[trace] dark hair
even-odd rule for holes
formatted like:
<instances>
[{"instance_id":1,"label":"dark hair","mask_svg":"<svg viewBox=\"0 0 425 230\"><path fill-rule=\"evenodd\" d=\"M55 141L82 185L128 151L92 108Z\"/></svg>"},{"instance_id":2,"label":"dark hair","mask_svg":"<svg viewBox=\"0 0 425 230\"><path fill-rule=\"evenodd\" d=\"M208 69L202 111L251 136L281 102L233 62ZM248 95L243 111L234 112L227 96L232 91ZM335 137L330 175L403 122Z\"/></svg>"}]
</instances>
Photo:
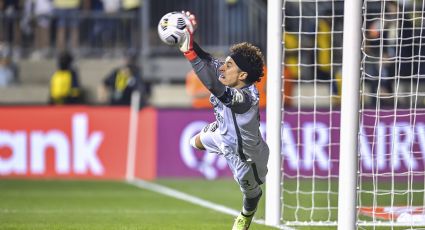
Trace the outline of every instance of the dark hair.
<instances>
[{"instance_id":1,"label":"dark hair","mask_svg":"<svg viewBox=\"0 0 425 230\"><path fill-rule=\"evenodd\" d=\"M64 70L69 70L71 67L73 60L73 56L67 51L63 51L60 55L59 57L58 64L59 69Z\"/></svg>"},{"instance_id":2,"label":"dark hair","mask_svg":"<svg viewBox=\"0 0 425 230\"><path fill-rule=\"evenodd\" d=\"M247 42L242 42L244 43L239 43L234 45L230 47L231 54L243 58L246 63L248 67L248 70L242 70L247 72L248 74L246 81L249 85L250 84L261 81L261 76L262 78L264 74L263 70L264 62L264 57L262 53L259 48Z\"/></svg>"}]
</instances>

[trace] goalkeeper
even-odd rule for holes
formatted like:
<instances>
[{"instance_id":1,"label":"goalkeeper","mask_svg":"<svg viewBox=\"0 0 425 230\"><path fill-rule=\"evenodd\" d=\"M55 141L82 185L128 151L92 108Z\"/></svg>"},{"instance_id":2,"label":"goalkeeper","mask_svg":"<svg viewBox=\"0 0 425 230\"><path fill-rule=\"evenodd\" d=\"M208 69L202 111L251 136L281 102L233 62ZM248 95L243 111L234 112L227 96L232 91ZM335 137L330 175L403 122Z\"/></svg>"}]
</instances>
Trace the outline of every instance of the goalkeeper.
<instances>
[{"instance_id":1,"label":"goalkeeper","mask_svg":"<svg viewBox=\"0 0 425 230\"><path fill-rule=\"evenodd\" d=\"M210 101L214 108L216 121L208 125L198 134L191 139L190 144L195 148L219 154L224 156L243 194L243 204L241 213L236 219L233 226L233 230L243 230L248 229L256 211L258 203L262 195L261 185L265 180L269 150L260 133L259 126L259 95L254 83L260 80L263 75L263 56L260 49L246 42L233 45L230 49L230 54L222 63L201 49L193 40L193 35L196 25L195 16L188 12L184 12L192 24L187 26L185 40L181 43L180 48L184 55L190 62L198 77L211 93Z\"/></svg>"}]
</instances>

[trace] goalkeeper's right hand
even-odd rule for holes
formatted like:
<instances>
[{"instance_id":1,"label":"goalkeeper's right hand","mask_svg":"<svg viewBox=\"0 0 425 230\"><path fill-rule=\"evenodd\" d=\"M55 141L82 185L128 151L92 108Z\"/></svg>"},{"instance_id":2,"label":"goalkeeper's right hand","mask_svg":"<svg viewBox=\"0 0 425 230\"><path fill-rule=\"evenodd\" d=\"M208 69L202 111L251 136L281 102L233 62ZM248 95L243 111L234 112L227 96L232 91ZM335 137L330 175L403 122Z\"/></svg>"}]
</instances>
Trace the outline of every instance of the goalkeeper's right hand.
<instances>
[{"instance_id":1,"label":"goalkeeper's right hand","mask_svg":"<svg viewBox=\"0 0 425 230\"><path fill-rule=\"evenodd\" d=\"M193 49L193 40L194 40L193 36L196 29L197 23L194 15L188 11L184 11L181 13L185 14L190 24L189 23L186 27L185 34L185 38L183 42L181 43L179 47L180 51L184 53L185 57L190 61L196 58L197 56Z\"/></svg>"}]
</instances>

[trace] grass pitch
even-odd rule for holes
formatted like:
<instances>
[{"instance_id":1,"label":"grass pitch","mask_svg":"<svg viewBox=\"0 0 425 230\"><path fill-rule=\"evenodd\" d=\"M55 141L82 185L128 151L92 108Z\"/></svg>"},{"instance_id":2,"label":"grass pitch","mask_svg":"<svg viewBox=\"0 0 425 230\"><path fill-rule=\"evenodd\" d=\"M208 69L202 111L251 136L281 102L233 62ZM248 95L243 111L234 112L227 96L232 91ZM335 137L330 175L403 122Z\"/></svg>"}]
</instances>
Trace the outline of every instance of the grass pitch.
<instances>
[{"instance_id":1,"label":"grass pitch","mask_svg":"<svg viewBox=\"0 0 425 230\"><path fill-rule=\"evenodd\" d=\"M0 180L0 229L100 229L120 229L124 230L137 229L147 230L152 229L177 229L181 230L202 229L231 229L234 217L166 196L138 188L123 182L109 181L80 181L18 180ZM162 180L157 182L198 197L238 210L240 209L242 196L236 184L231 180L206 181L202 180ZM252 223L252 229L274 229L265 226ZM260 208L257 217L264 218L264 208ZM261 206L265 206L262 201Z\"/></svg>"},{"instance_id":2,"label":"grass pitch","mask_svg":"<svg viewBox=\"0 0 425 230\"><path fill-rule=\"evenodd\" d=\"M36 230L56 229L60 230L75 229L106 230L110 229L127 230L137 229L144 230L160 230L164 229L189 230L212 230L231 229L235 217L143 189L123 182L115 181L14 180L0 180L0 229L13 230L27 229ZM241 208L242 196L236 183L230 179L214 180L216 181L172 179L155 181L157 183L205 200L237 210ZM312 205L312 197L303 195L296 196L285 193L283 195L286 205L299 205L307 207ZM328 205L335 207L337 203L337 195L321 194L316 194L314 200L314 206L324 207ZM336 209L329 214L326 210L314 212L313 219L327 219L336 220L337 216ZM359 229L368 229L381 230L390 229L397 230L406 229L406 227L359 227ZM256 218L264 219L264 196L260 202ZM310 230L327 230L336 229L336 227L299 227L293 229ZM252 223L251 230L269 230L273 228ZM312 191L312 183L303 180L301 190ZM295 212L287 207L284 211L285 218L291 220ZM310 212L301 211L299 213L303 221L312 217ZM316 190L323 190L326 183L316 183ZM368 203L369 197L362 197L362 203ZM382 204L387 204L390 197L384 197ZM422 200L415 197L415 204L419 205ZM290 182L284 186L292 190ZM330 200L331 204L326 203Z\"/></svg>"}]
</instances>

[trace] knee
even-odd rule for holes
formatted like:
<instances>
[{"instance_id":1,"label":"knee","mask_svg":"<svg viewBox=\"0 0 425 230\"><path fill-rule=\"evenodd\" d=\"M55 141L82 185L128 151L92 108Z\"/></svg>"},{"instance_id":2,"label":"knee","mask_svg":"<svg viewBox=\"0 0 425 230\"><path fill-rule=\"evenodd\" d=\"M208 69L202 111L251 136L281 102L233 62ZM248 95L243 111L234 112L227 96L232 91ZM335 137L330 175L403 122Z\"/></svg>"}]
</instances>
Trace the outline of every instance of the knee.
<instances>
[{"instance_id":1,"label":"knee","mask_svg":"<svg viewBox=\"0 0 425 230\"><path fill-rule=\"evenodd\" d=\"M258 184L256 187L249 189L248 188L242 189L242 191L244 195L245 198L250 199L259 197L258 198L258 199L260 198L262 194L262 190L260 186Z\"/></svg>"},{"instance_id":2,"label":"knee","mask_svg":"<svg viewBox=\"0 0 425 230\"><path fill-rule=\"evenodd\" d=\"M205 150L205 148L200 140L200 135L198 134L194 136L189 140L191 141L189 141L191 146L199 150Z\"/></svg>"}]
</instances>

